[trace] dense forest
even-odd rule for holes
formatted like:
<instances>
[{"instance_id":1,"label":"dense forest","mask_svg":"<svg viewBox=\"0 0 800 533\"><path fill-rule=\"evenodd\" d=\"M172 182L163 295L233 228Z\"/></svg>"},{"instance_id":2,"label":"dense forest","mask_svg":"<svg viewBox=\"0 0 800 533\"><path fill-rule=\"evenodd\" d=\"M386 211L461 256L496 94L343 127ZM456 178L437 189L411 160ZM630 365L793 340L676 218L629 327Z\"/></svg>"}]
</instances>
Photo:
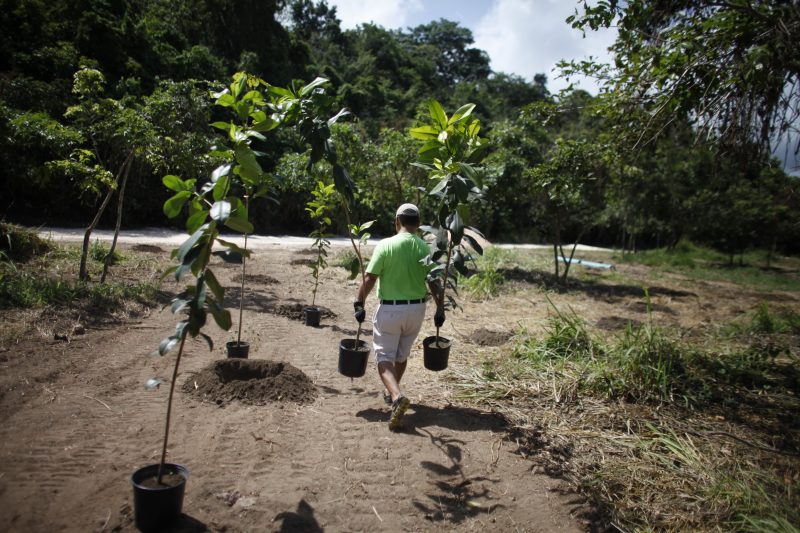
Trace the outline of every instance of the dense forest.
<instances>
[{"instance_id":1,"label":"dense forest","mask_svg":"<svg viewBox=\"0 0 800 533\"><path fill-rule=\"evenodd\" d=\"M598 97L577 89L551 94L544 73L531 80L491 70L488 55L475 47L471 31L445 19L399 31L368 24L344 31L333 6L310 0L0 0L0 127L1 143L0 211L3 219L31 224L87 224L104 196L103 191L124 173L128 179L124 225L170 225L161 208L171 193L160 182L165 173L203 181L214 166L206 155L219 137L211 93L227 85L233 72L247 71L277 86L326 77L337 105L351 111L331 131L341 161L356 183L357 220L377 219L375 234L389 234L394 206L411 198L425 208L426 173L413 166L418 145L407 133L435 98L449 111L471 101L489 144L482 203L469 216L495 241L580 242L635 248L676 245L682 238L709 245L734 256L749 248L797 253L800 228L797 179L787 175L769 151L769 137L777 127L773 107L755 137L747 129L771 100L762 96L748 116L744 96L739 96L737 128L710 124L689 103L699 83L663 101L624 88L679 86L668 69L682 69L676 48L662 56L665 67L647 80L633 77L631 61L612 78L599 65L567 63L564 68L609 77ZM313 227L303 208L318 180L328 175L320 168L307 172L301 139L287 131L254 143L262 166L272 174L275 202L261 198L252 216L257 233L308 233ZM578 29L591 29L623 14L620 36L612 52L653 66L658 61L645 57L636 24L679 26L635 8L626 13L590 9L571 22ZM793 63L792 44L733 42L749 51L758 43L761 63L772 74ZM759 12L724 21L735 31L737 24L754 28L786 13ZM788 77L779 78L778 99L797 69L792 66ZM733 85L741 79L753 86L751 74L732 72ZM754 86L759 95L769 94L773 87ZM688 31L681 38L698 40L698 34ZM710 51L730 45L710 43ZM114 224L111 211L103 223ZM565 22L564 32L578 31Z\"/></svg>"}]
</instances>

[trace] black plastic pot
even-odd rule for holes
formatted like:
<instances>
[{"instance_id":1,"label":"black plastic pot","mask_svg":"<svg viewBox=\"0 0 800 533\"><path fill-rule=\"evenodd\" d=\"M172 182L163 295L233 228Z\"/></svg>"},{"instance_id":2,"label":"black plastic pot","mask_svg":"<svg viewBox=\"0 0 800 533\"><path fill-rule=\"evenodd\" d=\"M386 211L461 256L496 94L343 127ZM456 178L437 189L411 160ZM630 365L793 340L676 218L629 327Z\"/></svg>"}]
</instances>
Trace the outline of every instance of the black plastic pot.
<instances>
[{"instance_id":1,"label":"black plastic pot","mask_svg":"<svg viewBox=\"0 0 800 533\"><path fill-rule=\"evenodd\" d=\"M305 325L313 327L319 327L320 323L321 311L318 307L310 306L303 309L305 318Z\"/></svg>"},{"instance_id":2,"label":"black plastic pot","mask_svg":"<svg viewBox=\"0 0 800 533\"><path fill-rule=\"evenodd\" d=\"M237 341L230 341L226 343L227 356L230 358L248 358L250 346L248 342L243 342L237 343Z\"/></svg>"},{"instance_id":3,"label":"black plastic pot","mask_svg":"<svg viewBox=\"0 0 800 533\"><path fill-rule=\"evenodd\" d=\"M446 369L448 365L450 347L452 342L447 338L434 336L428 336L423 341L424 365L426 369L434 371L440 371Z\"/></svg>"},{"instance_id":4,"label":"black plastic pot","mask_svg":"<svg viewBox=\"0 0 800 533\"><path fill-rule=\"evenodd\" d=\"M165 462L164 468L165 474L177 474L182 480L174 486L169 486L152 488L142 485L143 481L158 475L159 464L148 465L137 470L131 476L134 494L134 518L136 527L143 532L160 531L176 521L181 513L186 481L190 472L184 466Z\"/></svg>"},{"instance_id":5,"label":"black plastic pot","mask_svg":"<svg viewBox=\"0 0 800 533\"><path fill-rule=\"evenodd\" d=\"M364 376L366 369L370 352L368 345L364 340L359 340L356 347L356 339L344 339L340 341L339 349L338 370L342 375L353 378Z\"/></svg>"}]
</instances>

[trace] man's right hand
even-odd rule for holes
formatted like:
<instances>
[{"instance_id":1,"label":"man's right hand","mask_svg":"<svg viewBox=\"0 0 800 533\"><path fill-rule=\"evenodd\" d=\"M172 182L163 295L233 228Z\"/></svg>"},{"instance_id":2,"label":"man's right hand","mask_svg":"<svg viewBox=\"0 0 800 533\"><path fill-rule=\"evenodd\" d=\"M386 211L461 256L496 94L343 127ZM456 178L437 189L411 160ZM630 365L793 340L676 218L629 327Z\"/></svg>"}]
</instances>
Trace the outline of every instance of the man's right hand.
<instances>
[{"instance_id":1,"label":"man's right hand","mask_svg":"<svg viewBox=\"0 0 800 533\"><path fill-rule=\"evenodd\" d=\"M364 303L360 301L356 301L353 303L354 309L354 315L356 320L360 325L365 320L366 316L365 308L364 307Z\"/></svg>"}]
</instances>

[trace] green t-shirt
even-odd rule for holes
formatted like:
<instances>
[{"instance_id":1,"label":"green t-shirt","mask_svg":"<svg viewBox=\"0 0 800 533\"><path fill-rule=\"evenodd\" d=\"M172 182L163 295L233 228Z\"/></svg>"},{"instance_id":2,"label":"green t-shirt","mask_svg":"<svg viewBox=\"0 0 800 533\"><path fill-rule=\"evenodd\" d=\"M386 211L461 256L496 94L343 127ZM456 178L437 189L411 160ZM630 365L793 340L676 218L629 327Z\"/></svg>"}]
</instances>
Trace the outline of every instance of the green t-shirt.
<instances>
[{"instance_id":1,"label":"green t-shirt","mask_svg":"<svg viewBox=\"0 0 800 533\"><path fill-rule=\"evenodd\" d=\"M376 247L365 272L378 276L378 299L383 300L401 300L422 299L427 295L426 277L430 268L419 261L429 254L428 245L417 235L404 232L380 241Z\"/></svg>"}]
</instances>

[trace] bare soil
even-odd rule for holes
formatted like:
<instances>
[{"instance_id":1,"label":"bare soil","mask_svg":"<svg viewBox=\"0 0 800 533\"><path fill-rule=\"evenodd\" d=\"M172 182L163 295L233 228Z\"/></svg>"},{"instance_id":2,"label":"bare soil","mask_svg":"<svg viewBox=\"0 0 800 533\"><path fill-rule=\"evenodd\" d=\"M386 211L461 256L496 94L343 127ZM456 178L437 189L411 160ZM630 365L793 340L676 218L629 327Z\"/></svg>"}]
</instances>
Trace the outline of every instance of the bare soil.
<instances>
[{"instance_id":1,"label":"bare soil","mask_svg":"<svg viewBox=\"0 0 800 533\"><path fill-rule=\"evenodd\" d=\"M243 339L251 343L249 364L280 371L281 378L258 372L254 381L229 379L232 373L220 369L225 342L236 338L241 270L226 265L214 267L235 320L230 333L208 326L215 347L210 353L204 340L188 340L176 387L168 460L190 468L180 531L579 531L591 528L592 509L567 490L565 481L534 470L501 416L455 403L441 373L428 372L422 367L421 340L435 332L430 308L403 381L404 391L412 401L401 434L388 431L389 412L373 362L364 378L352 380L337 373L338 341L356 334L351 305L356 288L343 269L325 269L317 299L327 311L319 328L306 327L290 312L309 304L313 282L305 266L291 264L301 250L275 245L248 260L248 276L257 281L245 289ZM68 311L2 311L0 357L0 531L133 531L131 472L159 459L168 387L147 391L142 385L153 376L168 383L175 360L174 352L163 357L152 354L160 341L174 331L175 319L165 308L123 310L114 316L88 316ZM495 331L541 327L549 309L538 289L521 287L487 303L464 302L465 312L449 316L441 334L453 340L449 366L455 370L479 362L487 348L470 343L466 334L480 328ZM662 314L666 321L706 320L706 314L731 313L729 306L700 310L701 294L650 293L661 305L676 312ZM564 296L574 303L591 298L586 310L597 318L638 300L638 294ZM182 289L168 279L163 286L167 300ZM629 306L625 312L642 320L641 309ZM146 249L168 263L167 244L164 252ZM366 304L370 313L375 307L374 294ZM737 305L745 308L749 303L736 296ZM369 326L361 335L371 341ZM112 277L125 265L112 267Z\"/></svg>"}]
</instances>

